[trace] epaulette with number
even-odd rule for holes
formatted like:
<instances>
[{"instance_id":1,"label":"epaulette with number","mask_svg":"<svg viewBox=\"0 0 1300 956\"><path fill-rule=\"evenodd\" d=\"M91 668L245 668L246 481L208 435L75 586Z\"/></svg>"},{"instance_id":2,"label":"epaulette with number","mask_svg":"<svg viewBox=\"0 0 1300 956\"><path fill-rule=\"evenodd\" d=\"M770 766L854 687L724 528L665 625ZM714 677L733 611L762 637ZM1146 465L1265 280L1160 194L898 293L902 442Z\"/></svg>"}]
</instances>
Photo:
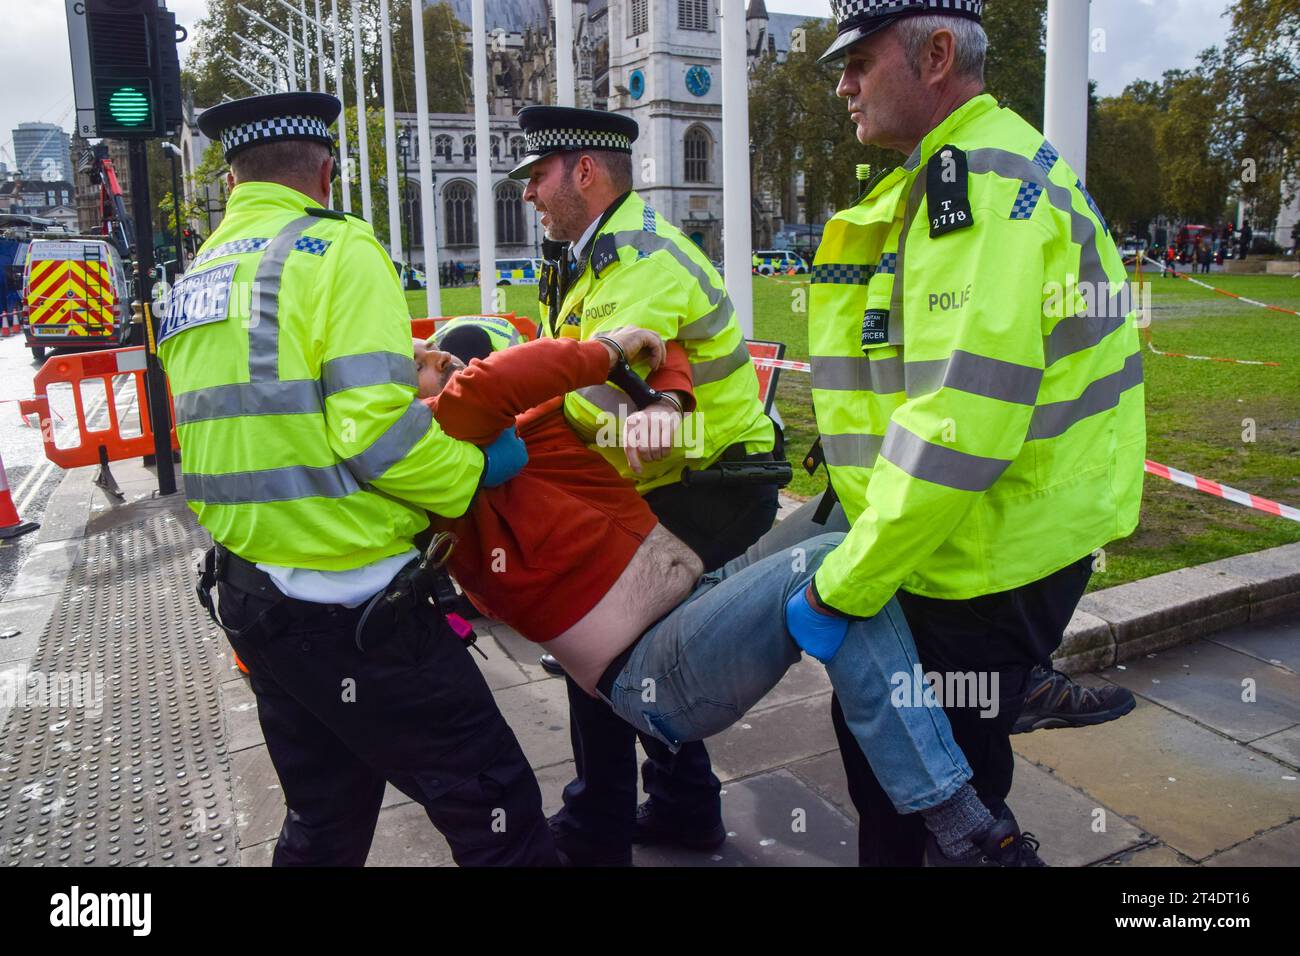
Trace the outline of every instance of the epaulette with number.
<instances>
[{"instance_id":1,"label":"epaulette with number","mask_svg":"<svg viewBox=\"0 0 1300 956\"><path fill-rule=\"evenodd\" d=\"M952 145L945 145L935 152L927 164L926 198L930 222L929 236L933 239L953 231L970 227L974 224L969 199L969 181L967 157L964 151Z\"/></svg>"}]
</instances>

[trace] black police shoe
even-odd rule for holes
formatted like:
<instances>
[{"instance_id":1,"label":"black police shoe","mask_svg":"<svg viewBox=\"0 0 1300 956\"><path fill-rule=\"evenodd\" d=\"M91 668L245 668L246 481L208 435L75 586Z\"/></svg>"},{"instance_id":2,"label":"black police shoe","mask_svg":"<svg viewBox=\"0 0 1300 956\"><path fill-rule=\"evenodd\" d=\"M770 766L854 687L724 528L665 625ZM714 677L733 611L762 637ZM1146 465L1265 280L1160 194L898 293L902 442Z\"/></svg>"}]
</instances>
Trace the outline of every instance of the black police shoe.
<instances>
[{"instance_id":1,"label":"black police shoe","mask_svg":"<svg viewBox=\"0 0 1300 956\"><path fill-rule=\"evenodd\" d=\"M928 867L1046 867L1047 865L1037 854L1040 843L1031 833L1021 833L1013 815L1005 809L992 827L981 837L972 838L975 848L968 854L955 858L946 856L941 850L933 834L927 834L924 865Z\"/></svg>"},{"instance_id":2,"label":"black police shoe","mask_svg":"<svg viewBox=\"0 0 1300 956\"><path fill-rule=\"evenodd\" d=\"M594 844L564 832L558 822L557 815L550 817L547 821L562 865L566 867L629 867L633 866L631 846L622 849Z\"/></svg>"},{"instance_id":3,"label":"black police shoe","mask_svg":"<svg viewBox=\"0 0 1300 956\"><path fill-rule=\"evenodd\" d=\"M1094 688L1082 686L1063 673L1047 667L1035 667L1030 678L1030 686L1023 708L1012 730L1012 734L1027 733L1035 730L1096 725L1121 717L1135 708L1135 698L1129 690L1115 685Z\"/></svg>"},{"instance_id":4,"label":"black police shoe","mask_svg":"<svg viewBox=\"0 0 1300 956\"><path fill-rule=\"evenodd\" d=\"M545 653L539 657L539 663L543 670L554 676L561 677L566 673L563 667L554 656L549 653Z\"/></svg>"},{"instance_id":5,"label":"black police shoe","mask_svg":"<svg viewBox=\"0 0 1300 956\"><path fill-rule=\"evenodd\" d=\"M668 825L655 814L652 803L647 800L638 806L632 842L639 845L671 845L693 851L706 852L715 850L725 842L727 835L725 827L720 820L708 827L687 829Z\"/></svg>"}]
</instances>

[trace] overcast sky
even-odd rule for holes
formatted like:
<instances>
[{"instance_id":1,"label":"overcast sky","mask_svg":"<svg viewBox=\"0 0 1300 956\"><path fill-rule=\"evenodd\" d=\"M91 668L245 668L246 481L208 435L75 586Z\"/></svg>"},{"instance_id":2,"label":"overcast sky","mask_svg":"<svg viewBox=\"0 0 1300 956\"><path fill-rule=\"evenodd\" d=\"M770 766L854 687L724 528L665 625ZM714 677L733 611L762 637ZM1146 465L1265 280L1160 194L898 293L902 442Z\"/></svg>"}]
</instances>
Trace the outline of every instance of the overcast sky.
<instances>
[{"instance_id":1,"label":"overcast sky","mask_svg":"<svg viewBox=\"0 0 1300 956\"><path fill-rule=\"evenodd\" d=\"M1100 95L1114 95L1135 78L1158 79L1164 70L1192 66L1199 51L1222 41L1229 23L1221 16L1231 0L1092 0L1092 30L1104 30L1105 52L1092 52L1089 71L1099 84ZM21 121L57 122L70 132L73 124L71 77L63 0L1 0L4 7L22 6L22 15L6 17L5 29L0 32L0 161L13 164L11 130ZM766 0L768 11L830 16L829 0ZM167 0L179 23L190 27L206 9L206 0ZM185 58L187 45L181 46L181 58Z\"/></svg>"}]
</instances>

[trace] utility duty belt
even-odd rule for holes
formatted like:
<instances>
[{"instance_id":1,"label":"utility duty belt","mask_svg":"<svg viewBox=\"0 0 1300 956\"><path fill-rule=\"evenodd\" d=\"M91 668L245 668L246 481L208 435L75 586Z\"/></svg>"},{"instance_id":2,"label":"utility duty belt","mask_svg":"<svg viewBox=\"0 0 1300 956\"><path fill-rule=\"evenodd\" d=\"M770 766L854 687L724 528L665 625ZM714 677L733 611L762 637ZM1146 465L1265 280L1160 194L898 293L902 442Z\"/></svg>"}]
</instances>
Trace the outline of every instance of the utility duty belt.
<instances>
[{"instance_id":1,"label":"utility duty belt","mask_svg":"<svg viewBox=\"0 0 1300 956\"><path fill-rule=\"evenodd\" d=\"M369 638L392 632L392 625L398 617L409 614L428 614L431 626L445 625L460 639L472 648L478 635L459 615L444 613L439 595L448 593L449 580L443 567L454 546L454 538L447 534L435 534L424 554L402 567L389 586L373 596L365 605L355 608L300 600L284 595L268 574L218 543L206 550L198 566L199 579L196 588L199 601L215 624L230 637L254 640L266 638L294 624L317 621L323 617L341 614L356 618L354 637L358 650L365 652ZM241 629L231 628L222 621L211 591L218 582L273 603L255 620Z\"/></svg>"},{"instance_id":2,"label":"utility duty belt","mask_svg":"<svg viewBox=\"0 0 1300 956\"><path fill-rule=\"evenodd\" d=\"M746 454L743 443L737 443L725 449L719 459L706 469L694 470L688 467L683 469L681 480L682 484L690 487L721 485L773 485L784 487L792 481L793 473L789 462L771 452Z\"/></svg>"}]
</instances>

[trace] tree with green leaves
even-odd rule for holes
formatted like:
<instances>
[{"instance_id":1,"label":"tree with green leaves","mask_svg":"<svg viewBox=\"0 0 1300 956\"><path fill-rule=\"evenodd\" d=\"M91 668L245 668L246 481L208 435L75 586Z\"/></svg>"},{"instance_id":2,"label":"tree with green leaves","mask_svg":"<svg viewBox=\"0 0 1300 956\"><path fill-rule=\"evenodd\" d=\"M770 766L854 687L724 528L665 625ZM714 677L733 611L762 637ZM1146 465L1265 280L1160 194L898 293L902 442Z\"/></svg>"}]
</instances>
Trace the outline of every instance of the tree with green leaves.
<instances>
[{"instance_id":1,"label":"tree with green leaves","mask_svg":"<svg viewBox=\"0 0 1300 956\"><path fill-rule=\"evenodd\" d=\"M244 44L236 34L249 39L282 63L287 63L287 41L258 24L238 8L242 5L284 30L292 23L295 38L300 39L301 21L289 15L275 0L209 0L207 14L196 25L195 44L185 64L184 83L199 105L218 104L225 95L236 99L255 92L233 73L228 56L248 65L248 73L282 76L273 60L264 58ZM468 101L470 52L466 39L467 32L446 2L426 6L423 12L427 87L431 112L464 112ZM361 55L365 81L364 97L370 109L383 108L380 6L379 0L340 0L338 10L346 51L351 49L351 10L355 3L362 37ZM413 49L409 0L392 0L389 10L395 109L404 112L415 111ZM342 75L344 98L349 103L357 102L352 56L344 55ZM332 31L326 30L324 44L328 92L334 92ZM311 86L318 84L315 57L315 28L310 28L308 45L312 55ZM304 69L303 50L294 51L300 88ZM323 10L326 27L330 26L328 12Z\"/></svg>"},{"instance_id":2,"label":"tree with green leaves","mask_svg":"<svg viewBox=\"0 0 1300 956\"><path fill-rule=\"evenodd\" d=\"M1157 106L1126 90L1121 96L1100 99L1090 117L1088 135L1087 185L1118 236L1133 233L1144 235L1149 224L1162 210L1162 166L1157 145L1157 132L1163 116Z\"/></svg>"}]
</instances>

